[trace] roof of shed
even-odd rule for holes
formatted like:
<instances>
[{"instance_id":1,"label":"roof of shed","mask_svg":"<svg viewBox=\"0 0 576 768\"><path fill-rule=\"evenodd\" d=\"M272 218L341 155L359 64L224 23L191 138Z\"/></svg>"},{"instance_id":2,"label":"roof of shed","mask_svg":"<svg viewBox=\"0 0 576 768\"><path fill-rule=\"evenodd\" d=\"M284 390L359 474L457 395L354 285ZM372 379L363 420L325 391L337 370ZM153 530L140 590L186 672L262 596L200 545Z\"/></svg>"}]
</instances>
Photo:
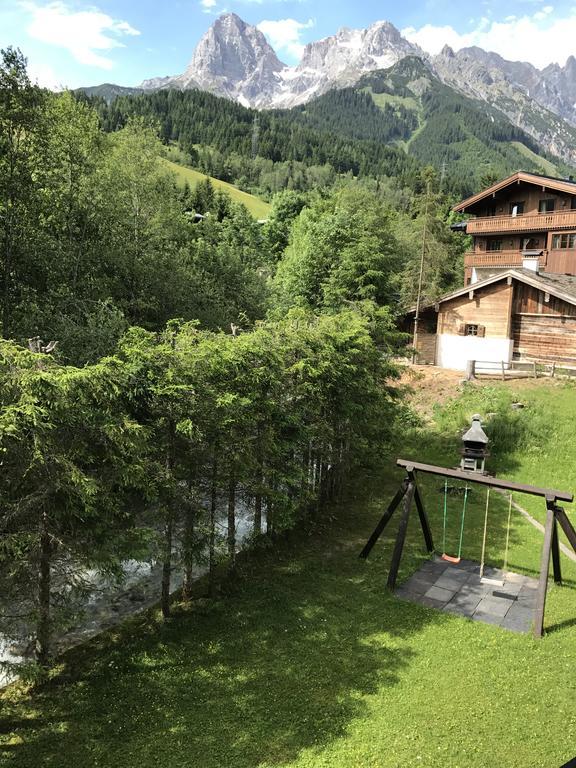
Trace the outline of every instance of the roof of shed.
<instances>
[{"instance_id":1,"label":"roof of shed","mask_svg":"<svg viewBox=\"0 0 576 768\"><path fill-rule=\"evenodd\" d=\"M421 311L464 295L472 291L476 291L509 278L513 279L548 293L553 296L576 306L576 276L550 273L535 273L531 270L523 269L510 269L446 294L435 301L421 306ZM406 314L415 313L417 307L412 307Z\"/></svg>"}]
</instances>

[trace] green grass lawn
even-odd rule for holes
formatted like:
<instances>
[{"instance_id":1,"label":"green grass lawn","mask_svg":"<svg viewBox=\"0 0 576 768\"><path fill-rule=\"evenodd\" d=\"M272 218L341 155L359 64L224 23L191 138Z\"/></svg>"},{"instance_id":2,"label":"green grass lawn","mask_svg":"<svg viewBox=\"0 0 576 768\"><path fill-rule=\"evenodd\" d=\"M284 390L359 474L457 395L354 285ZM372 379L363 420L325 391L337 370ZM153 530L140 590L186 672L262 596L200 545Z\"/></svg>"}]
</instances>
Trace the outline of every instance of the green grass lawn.
<instances>
[{"instance_id":1,"label":"green grass lawn","mask_svg":"<svg viewBox=\"0 0 576 768\"><path fill-rule=\"evenodd\" d=\"M261 199L243 191L228 183L212 177L209 177L214 188L226 192L236 202L244 204L252 216L257 219L266 219L269 214L271 206ZM189 167L177 164L167 159L164 159L165 164L175 173L183 187L186 180L193 189L198 182L206 178L206 175Z\"/></svg>"},{"instance_id":2,"label":"green grass lawn","mask_svg":"<svg viewBox=\"0 0 576 768\"><path fill-rule=\"evenodd\" d=\"M546 621L548 633L542 641L400 601L385 592L393 531L388 531L366 562L357 555L401 479L392 462L397 455L453 466L457 459L460 427L473 412L490 413L495 465L500 476L576 489L575 446L570 434L576 413L576 388L546 383L514 392L514 384L471 387L456 402L445 404L435 424L416 434L405 434L380 471L362 479L362 488L310 535L301 532L242 565L239 578L217 601L194 610L182 611L165 627L144 619L67 655L61 676L30 696L12 693L0 701L0 764L9 768L134 768L382 768L410 766L528 768L559 766L576 755L576 566L562 558L567 586L550 588ZM512 525L510 568L529 573L538 571L542 536L517 514ZM485 497L482 491L471 493L464 544L465 557L479 558ZM488 548L490 562L501 564L504 546L506 499L494 499ZM439 547L442 503L441 480L422 479L424 498ZM425 557L419 528L413 516L400 575L406 579ZM452 499L450 535L455 538L459 501ZM523 411L512 411L509 403L518 398L527 404Z\"/></svg>"}]
</instances>

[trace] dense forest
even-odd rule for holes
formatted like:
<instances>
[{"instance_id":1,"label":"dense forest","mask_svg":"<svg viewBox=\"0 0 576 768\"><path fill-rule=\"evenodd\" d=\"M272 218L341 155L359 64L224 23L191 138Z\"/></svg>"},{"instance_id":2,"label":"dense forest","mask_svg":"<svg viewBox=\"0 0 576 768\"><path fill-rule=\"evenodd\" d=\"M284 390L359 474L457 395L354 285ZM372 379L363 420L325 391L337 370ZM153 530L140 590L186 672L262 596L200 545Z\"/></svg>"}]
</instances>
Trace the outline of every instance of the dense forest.
<instances>
[{"instance_id":1,"label":"dense forest","mask_svg":"<svg viewBox=\"0 0 576 768\"><path fill-rule=\"evenodd\" d=\"M206 179L194 189L179 187L163 159L163 145L147 115L125 115L112 132L92 104L69 93L52 94L31 84L21 52L8 48L0 60L0 346L2 489L0 496L0 639L27 636L29 654L42 669L52 662L55 636L77 620L88 571L118 579L125 559L148 559L162 564L161 609L169 617L175 570L183 575L183 600L197 567L207 565L211 580L217 566L233 569L237 552L236 509L249 510L253 540L271 537L307 518L320 516L325 501L340 494L349 472L367 465L387 442L395 423L405 418L395 383L404 338L396 331L395 316L413 298L420 261L424 254L425 294L429 299L461 279L463 241L446 226L449 204L434 170L403 159L413 178L411 185L387 163L385 179L340 177L314 191L287 189L274 196L269 221L260 224ZM161 93L145 104L179 104L198 135L189 146L200 154L199 137L207 141L210 109L221 102L209 96ZM245 126L239 118L236 152L248 162L253 160L254 125L252 115ZM203 98L208 111L185 111L186 100ZM402 151L381 146L382 157L399 158ZM227 523L224 537L217 522L224 513ZM233 126L224 121L222 135Z\"/></svg>"},{"instance_id":2,"label":"dense forest","mask_svg":"<svg viewBox=\"0 0 576 768\"><path fill-rule=\"evenodd\" d=\"M270 195L285 189L307 190L334 184L344 173L357 178L383 179L393 177L402 185L418 191L422 166L432 165L441 173L443 189L456 199L474 193L487 175L499 178L520 168L541 173L540 149L534 140L495 109L460 94L439 82L420 59L407 57L390 69L366 74L355 87L334 90L302 106L283 110L257 111L201 91L162 90L145 94L120 96L108 103L101 97L89 97L78 93L98 110L104 131L116 131L136 116L158 123L161 140L166 144L175 143L185 152L185 162L208 174L258 194ZM556 158L547 158L563 173L569 170Z\"/></svg>"}]
</instances>

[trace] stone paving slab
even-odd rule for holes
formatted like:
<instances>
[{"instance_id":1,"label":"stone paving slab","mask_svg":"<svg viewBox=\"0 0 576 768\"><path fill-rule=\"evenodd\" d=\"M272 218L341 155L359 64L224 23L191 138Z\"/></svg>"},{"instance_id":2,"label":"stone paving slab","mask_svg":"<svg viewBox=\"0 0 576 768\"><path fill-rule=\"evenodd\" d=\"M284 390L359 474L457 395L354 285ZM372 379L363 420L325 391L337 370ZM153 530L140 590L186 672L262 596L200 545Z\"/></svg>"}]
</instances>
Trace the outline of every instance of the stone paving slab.
<instances>
[{"instance_id":1,"label":"stone paving slab","mask_svg":"<svg viewBox=\"0 0 576 768\"><path fill-rule=\"evenodd\" d=\"M490 567L485 568L484 573L487 578L504 581L504 585L487 584L479 579L480 567L475 561L464 560L454 565L438 557L427 562L395 592L399 598L437 609L453 615L499 626L508 631L526 633L531 629L536 600L538 580L521 574L506 573L499 569Z\"/></svg>"}]
</instances>

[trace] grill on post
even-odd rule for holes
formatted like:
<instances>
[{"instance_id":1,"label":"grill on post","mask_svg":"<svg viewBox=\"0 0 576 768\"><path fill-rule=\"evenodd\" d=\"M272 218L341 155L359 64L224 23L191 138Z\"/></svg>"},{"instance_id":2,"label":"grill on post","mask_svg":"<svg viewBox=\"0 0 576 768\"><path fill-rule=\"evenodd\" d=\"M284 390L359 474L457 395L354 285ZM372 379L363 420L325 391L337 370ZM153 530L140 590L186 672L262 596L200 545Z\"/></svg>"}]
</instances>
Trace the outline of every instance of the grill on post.
<instances>
[{"instance_id":1,"label":"grill on post","mask_svg":"<svg viewBox=\"0 0 576 768\"><path fill-rule=\"evenodd\" d=\"M462 470L485 474L485 462L486 458L489 454L487 447L489 440L482 428L480 416L474 415L469 429L462 437L461 461L460 465Z\"/></svg>"}]
</instances>

